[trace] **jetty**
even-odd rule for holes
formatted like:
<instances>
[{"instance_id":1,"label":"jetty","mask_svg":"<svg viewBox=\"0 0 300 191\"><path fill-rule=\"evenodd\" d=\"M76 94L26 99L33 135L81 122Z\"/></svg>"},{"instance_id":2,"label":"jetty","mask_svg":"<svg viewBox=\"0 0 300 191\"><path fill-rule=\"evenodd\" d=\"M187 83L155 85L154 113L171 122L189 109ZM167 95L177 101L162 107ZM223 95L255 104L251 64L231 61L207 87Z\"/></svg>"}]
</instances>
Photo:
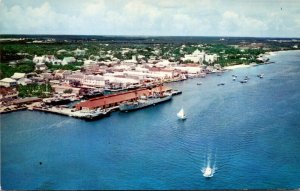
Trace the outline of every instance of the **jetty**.
<instances>
[{"instance_id":1,"label":"jetty","mask_svg":"<svg viewBox=\"0 0 300 191\"><path fill-rule=\"evenodd\" d=\"M111 109L101 110L94 110L90 111L86 110L75 110L71 108L53 107L46 108L40 107L33 107L28 110L42 111L45 112L52 113L60 115L68 116L81 119L90 120L94 120L105 117L110 115Z\"/></svg>"}]
</instances>

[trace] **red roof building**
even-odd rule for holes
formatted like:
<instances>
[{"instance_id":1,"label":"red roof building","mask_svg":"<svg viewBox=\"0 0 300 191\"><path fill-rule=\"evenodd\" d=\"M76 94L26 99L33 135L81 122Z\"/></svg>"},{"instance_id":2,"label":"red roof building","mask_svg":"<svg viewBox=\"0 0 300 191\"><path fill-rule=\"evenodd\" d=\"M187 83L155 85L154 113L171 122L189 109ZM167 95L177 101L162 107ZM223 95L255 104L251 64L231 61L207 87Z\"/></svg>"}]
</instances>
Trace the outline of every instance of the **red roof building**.
<instances>
[{"instance_id":1,"label":"red roof building","mask_svg":"<svg viewBox=\"0 0 300 191\"><path fill-rule=\"evenodd\" d=\"M121 93L109 95L91 99L84 102L82 102L76 105L76 109L80 110L83 109L87 109L106 108L116 106L123 102L136 100L137 99L141 96L148 96L155 92L158 93L163 93L163 92L171 90L170 88L164 86L161 86L150 89L145 88Z\"/></svg>"}]
</instances>

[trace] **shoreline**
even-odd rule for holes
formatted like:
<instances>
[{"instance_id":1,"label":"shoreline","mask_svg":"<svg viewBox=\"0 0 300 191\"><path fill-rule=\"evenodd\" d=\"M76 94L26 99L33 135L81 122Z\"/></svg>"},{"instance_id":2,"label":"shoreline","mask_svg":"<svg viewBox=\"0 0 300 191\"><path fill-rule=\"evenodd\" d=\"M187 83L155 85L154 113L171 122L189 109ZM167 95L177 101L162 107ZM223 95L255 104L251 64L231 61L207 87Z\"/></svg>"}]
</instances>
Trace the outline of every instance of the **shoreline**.
<instances>
[{"instance_id":1,"label":"shoreline","mask_svg":"<svg viewBox=\"0 0 300 191\"><path fill-rule=\"evenodd\" d=\"M239 64L239 65L225 66L224 69L229 70L231 70L241 68L246 68L254 66L252 65Z\"/></svg>"}]
</instances>

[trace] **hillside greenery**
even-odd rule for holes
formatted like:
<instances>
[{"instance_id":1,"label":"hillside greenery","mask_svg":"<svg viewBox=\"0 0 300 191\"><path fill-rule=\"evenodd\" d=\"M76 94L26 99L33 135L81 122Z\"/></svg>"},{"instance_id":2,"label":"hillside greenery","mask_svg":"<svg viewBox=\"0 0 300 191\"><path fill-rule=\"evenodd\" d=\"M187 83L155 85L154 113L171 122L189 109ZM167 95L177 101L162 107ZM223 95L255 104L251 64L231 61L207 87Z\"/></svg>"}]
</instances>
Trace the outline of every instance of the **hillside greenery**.
<instances>
[{"instance_id":1,"label":"hillside greenery","mask_svg":"<svg viewBox=\"0 0 300 191\"><path fill-rule=\"evenodd\" d=\"M44 98L49 97L50 93L52 92L52 88L50 84L40 84L42 85L36 83L32 84L29 84L25 86L21 85L19 85L18 84L17 89L19 93L18 97L37 97Z\"/></svg>"}]
</instances>

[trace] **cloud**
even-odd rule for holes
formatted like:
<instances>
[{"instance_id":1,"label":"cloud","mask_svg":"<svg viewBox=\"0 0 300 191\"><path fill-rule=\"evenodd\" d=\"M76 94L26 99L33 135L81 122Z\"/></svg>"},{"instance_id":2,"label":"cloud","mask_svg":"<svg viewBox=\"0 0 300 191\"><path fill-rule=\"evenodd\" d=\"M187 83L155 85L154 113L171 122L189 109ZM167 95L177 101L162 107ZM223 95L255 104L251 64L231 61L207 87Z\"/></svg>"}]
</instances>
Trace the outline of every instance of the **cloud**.
<instances>
[{"instance_id":1,"label":"cloud","mask_svg":"<svg viewBox=\"0 0 300 191\"><path fill-rule=\"evenodd\" d=\"M88 2L83 6L82 11L82 15L91 16L97 16L98 14L106 11L106 7L105 6L104 1L91 1L93 2Z\"/></svg>"},{"instance_id":2,"label":"cloud","mask_svg":"<svg viewBox=\"0 0 300 191\"><path fill-rule=\"evenodd\" d=\"M83 1L79 0L53 0L49 1L35 0L25 0L21 1L11 0L0 0L0 33L21 34L27 33L32 34L84 34L107 35L182 35L205 36L287 36L300 37L300 32L299 13L300 2L296 1L276 1L271 4L267 1L254 1L248 2L240 1L198 0L196 1L188 0L87 0ZM282 11L280 7L284 7Z\"/></svg>"}]
</instances>

